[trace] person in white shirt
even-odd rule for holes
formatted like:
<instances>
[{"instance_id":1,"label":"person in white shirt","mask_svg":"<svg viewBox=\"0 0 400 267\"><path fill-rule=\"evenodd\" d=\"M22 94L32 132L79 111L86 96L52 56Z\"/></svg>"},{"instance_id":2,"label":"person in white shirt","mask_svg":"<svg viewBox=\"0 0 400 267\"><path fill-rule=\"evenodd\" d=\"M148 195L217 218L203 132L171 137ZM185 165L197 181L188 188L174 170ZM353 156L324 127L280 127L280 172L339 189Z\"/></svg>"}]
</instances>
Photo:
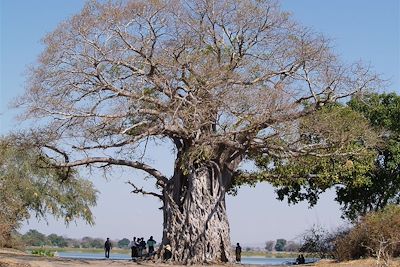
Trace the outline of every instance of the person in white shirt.
<instances>
[{"instance_id":1,"label":"person in white shirt","mask_svg":"<svg viewBox=\"0 0 400 267\"><path fill-rule=\"evenodd\" d=\"M132 241L130 241L129 246L131 249L131 255L132 259L136 258L138 256L137 249L136 236L135 238L134 236Z\"/></svg>"}]
</instances>

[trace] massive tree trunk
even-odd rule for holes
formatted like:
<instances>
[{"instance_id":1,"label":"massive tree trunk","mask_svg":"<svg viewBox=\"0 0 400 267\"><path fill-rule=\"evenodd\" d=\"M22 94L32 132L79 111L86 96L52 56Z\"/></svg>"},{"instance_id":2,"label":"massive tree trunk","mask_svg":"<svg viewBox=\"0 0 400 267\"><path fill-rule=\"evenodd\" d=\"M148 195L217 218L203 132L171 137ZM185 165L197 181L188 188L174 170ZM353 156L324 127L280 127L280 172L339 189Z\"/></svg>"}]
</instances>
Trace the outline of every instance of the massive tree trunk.
<instances>
[{"instance_id":1,"label":"massive tree trunk","mask_svg":"<svg viewBox=\"0 0 400 267\"><path fill-rule=\"evenodd\" d=\"M222 262L227 262L231 260L231 246L229 232L229 225L226 211L225 200L226 188L231 182L232 173L221 168L214 162L211 161L198 166L186 174L176 165L175 173L169 184L164 190L164 222L163 245L171 244L173 256L172 260L178 262L186 264L199 263Z\"/></svg>"}]
</instances>

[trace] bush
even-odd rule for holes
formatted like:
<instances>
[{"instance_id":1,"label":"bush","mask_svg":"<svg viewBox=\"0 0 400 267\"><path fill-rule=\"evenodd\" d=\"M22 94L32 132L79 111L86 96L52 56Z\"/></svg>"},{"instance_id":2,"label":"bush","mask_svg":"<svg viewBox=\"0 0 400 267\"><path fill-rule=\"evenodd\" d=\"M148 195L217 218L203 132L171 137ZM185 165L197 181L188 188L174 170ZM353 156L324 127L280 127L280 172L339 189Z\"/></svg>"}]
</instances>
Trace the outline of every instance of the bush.
<instances>
[{"instance_id":1,"label":"bush","mask_svg":"<svg viewBox=\"0 0 400 267\"><path fill-rule=\"evenodd\" d=\"M15 224L9 223L4 220L3 221L0 215L0 248L5 247L3 248L8 248L23 249L24 246L21 240L21 237L15 229Z\"/></svg>"},{"instance_id":2,"label":"bush","mask_svg":"<svg viewBox=\"0 0 400 267\"><path fill-rule=\"evenodd\" d=\"M275 245L275 250L278 251L284 251L284 247L286 246L287 241L284 239L277 239Z\"/></svg>"},{"instance_id":3,"label":"bush","mask_svg":"<svg viewBox=\"0 0 400 267\"><path fill-rule=\"evenodd\" d=\"M271 240L270 240L266 242L265 245L265 250L269 251L269 252L273 251L275 242Z\"/></svg>"},{"instance_id":4,"label":"bush","mask_svg":"<svg viewBox=\"0 0 400 267\"><path fill-rule=\"evenodd\" d=\"M51 250L46 250L42 248L38 249L36 249L32 250L31 254L41 256L54 257L54 252L50 251Z\"/></svg>"},{"instance_id":5,"label":"bush","mask_svg":"<svg viewBox=\"0 0 400 267\"><path fill-rule=\"evenodd\" d=\"M338 260L346 260L355 259L372 256L377 258L380 261L388 262L391 257L400 257L400 205L390 205L381 211L369 213L360 220L349 233L341 237L336 240L336 256Z\"/></svg>"},{"instance_id":6,"label":"bush","mask_svg":"<svg viewBox=\"0 0 400 267\"><path fill-rule=\"evenodd\" d=\"M300 252L304 252L316 254L321 258L326 258L332 255L334 245L332 241L332 235L326 230L320 226L315 225L306 231L303 235L302 239L302 244L299 250Z\"/></svg>"}]
</instances>

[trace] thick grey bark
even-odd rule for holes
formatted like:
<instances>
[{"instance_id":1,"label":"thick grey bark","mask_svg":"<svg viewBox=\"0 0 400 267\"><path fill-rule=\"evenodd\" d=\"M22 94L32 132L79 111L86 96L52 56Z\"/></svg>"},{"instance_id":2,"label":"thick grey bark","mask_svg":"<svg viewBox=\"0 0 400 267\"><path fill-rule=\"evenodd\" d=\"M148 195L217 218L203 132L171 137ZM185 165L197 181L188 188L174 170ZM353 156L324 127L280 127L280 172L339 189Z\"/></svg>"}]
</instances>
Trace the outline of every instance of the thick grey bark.
<instances>
[{"instance_id":1,"label":"thick grey bark","mask_svg":"<svg viewBox=\"0 0 400 267\"><path fill-rule=\"evenodd\" d=\"M231 246L229 232L229 225L226 210L225 201L226 187L231 181L231 175L227 172L222 171L216 163L210 162L197 168L186 175L178 168L176 168L175 174L164 191L164 222L163 245L171 244L173 256L172 260L178 262L186 264L199 263L224 262L231 261Z\"/></svg>"}]
</instances>

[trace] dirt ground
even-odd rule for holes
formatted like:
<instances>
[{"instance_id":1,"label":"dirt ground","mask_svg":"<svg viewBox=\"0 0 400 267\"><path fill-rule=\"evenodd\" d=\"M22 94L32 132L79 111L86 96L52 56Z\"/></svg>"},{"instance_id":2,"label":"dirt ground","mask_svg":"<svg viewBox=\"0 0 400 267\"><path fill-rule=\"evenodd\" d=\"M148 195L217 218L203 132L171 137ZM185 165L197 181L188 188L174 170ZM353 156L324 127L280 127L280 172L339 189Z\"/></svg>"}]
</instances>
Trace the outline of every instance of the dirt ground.
<instances>
[{"instance_id":1,"label":"dirt ground","mask_svg":"<svg viewBox=\"0 0 400 267\"><path fill-rule=\"evenodd\" d=\"M126 260L92 260L70 259L61 258L53 257L44 257L32 255L27 254L19 251L13 250L0 250L0 267L89 267L94 266L98 267L113 266L117 267L126 266L130 266L153 267L157 266L164 267L179 267L178 265L166 264L155 263L151 262L134 262ZM209 267L216 267L227 266L225 267L243 266L254 267L254 265L240 265L234 264L228 265L206 265ZM194 265L191 267L200 267Z\"/></svg>"},{"instance_id":2,"label":"dirt ground","mask_svg":"<svg viewBox=\"0 0 400 267\"><path fill-rule=\"evenodd\" d=\"M142 262L138 263L125 260L92 260L70 259L64 259L53 257L43 257L31 255L15 250L0 250L0 267L90 267L94 266L98 267L113 266L117 267L126 266L130 266L153 267L157 266L164 267L169 267L173 266L178 267L184 267L176 265L155 263L151 262ZM307 264L301 266L330 267L378 267L375 259L368 259L366 260L361 260L338 263L331 261L325 261L325 260L315 264ZM256 267L254 265L225 264L227 265L204 265L202 266L215 267ZM397 261L390 264L390 267L400 267L400 261ZM192 265L192 267L199 267L202 265ZM275 266L261 265L264 267L273 267Z\"/></svg>"}]
</instances>

